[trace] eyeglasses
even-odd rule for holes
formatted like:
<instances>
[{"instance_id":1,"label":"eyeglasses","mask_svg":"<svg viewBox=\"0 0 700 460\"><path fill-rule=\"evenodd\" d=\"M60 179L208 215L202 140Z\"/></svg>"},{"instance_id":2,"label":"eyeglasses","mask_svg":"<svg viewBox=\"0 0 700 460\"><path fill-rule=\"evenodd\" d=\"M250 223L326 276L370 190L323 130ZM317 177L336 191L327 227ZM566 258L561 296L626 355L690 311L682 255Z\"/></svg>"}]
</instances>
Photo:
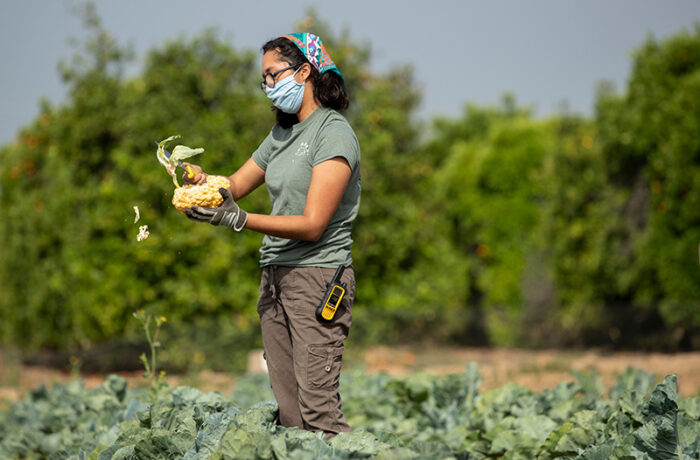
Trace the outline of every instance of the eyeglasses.
<instances>
[{"instance_id":1,"label":"eyeglasses","mask_svg":"<svg viewBox=\"0 0 700 460\"><path fill-rule=\"evenodd\" d=\"M266 87L273 88L276 82L275 77L282 72L291 69L296 69L303 64L298 64L296 65L292 65L279 70L272 73L263 74L264 80L260 82L260 87L264 92Z\"/></svg>"}]
</instances>

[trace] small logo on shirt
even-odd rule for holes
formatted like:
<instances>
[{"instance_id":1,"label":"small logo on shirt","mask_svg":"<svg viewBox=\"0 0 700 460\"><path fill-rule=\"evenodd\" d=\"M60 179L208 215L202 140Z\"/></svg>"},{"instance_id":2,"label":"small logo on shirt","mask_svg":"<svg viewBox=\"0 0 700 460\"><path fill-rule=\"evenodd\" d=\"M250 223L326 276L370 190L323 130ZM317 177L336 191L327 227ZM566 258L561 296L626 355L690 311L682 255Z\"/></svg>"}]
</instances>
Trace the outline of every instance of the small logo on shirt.
<instances>
[{"instance_id":1,"label":"small logo on shirt","mask_svg":"<svg viewBox=\"0 0 700 460\"><path fill-rule=\"evenodd\" d=\"M306 142L302 142L299 146L295 154L295 156L307 156L309 152L309 144Z\"/></svg>"}]
</instances>

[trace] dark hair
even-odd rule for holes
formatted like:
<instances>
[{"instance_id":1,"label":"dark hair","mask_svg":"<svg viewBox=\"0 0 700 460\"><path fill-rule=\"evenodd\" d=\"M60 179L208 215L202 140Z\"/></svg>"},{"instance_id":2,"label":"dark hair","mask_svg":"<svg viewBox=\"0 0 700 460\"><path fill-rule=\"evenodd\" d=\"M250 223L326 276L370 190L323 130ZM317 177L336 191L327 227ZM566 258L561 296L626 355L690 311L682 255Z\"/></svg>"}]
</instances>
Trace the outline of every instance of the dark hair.
<instances>
[{"instance_id":1,"label":"dark hair","mask_svg":"<svg viewBox=\"0 0 700 460\"><path fill-rule=\"evenodd\" d=\"M340 111L348 108L350 100L342 77L333 71L328 71L321 74L308 60L300 49L290 40L284 37L279 37L265 43L262 47L263 54L269 51L275 51L279 58L292 66L300 66L305 63L309 63L311 69L310 78L313 84L314 92L314 98L319 102L321 106ZM287 128L298 122L296 114L288 114L275 108L277 121L282 127Z\"/></svg>"}]
</instances>

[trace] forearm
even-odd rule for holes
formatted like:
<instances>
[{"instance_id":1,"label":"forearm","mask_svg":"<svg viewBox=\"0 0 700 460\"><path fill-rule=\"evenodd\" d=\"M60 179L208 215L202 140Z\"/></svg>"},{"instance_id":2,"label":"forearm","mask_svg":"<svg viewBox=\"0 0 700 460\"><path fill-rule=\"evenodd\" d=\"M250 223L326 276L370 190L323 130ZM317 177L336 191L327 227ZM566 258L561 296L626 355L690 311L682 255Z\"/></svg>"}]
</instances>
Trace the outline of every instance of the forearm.
<instances>
[{"instance_id":1,"label":"forearm","mask_svg":"<svg viewBox=\"0 0 700 460\"><path fill-rule=\"evenodd\" d=\"M250 158L242 167L233 174L228 177L231 187L230 189L235 200L239 200L246 196L254 190L264 183L265 171L262 169Z\"/></svg>"},{"instance_id":2,"label":"forearm","mask_svg":"<svg viewBox=\"0 0 700 460\"><path fill-rule=\"evenodd\" d=\"M238 187L237 186L233 175L227 177L229 181L230 185L229 191L230 190L231 191L233 198L237 201L243 198L239 192L238 191Z\"/></svg>"},{"instance_id":3,"label":"forearm","mask_svg":"<svg viewBox=\"0 0 700 460\"><path fill-rule=\"evenodd\" d=\"M279 216L275 216L249 213L247 222L245 228L254 231L272 236L289 239L309 241L317 241L321 236L326 226L316 222L311 217L303 215Z\"/></svg>"}]
</instances>

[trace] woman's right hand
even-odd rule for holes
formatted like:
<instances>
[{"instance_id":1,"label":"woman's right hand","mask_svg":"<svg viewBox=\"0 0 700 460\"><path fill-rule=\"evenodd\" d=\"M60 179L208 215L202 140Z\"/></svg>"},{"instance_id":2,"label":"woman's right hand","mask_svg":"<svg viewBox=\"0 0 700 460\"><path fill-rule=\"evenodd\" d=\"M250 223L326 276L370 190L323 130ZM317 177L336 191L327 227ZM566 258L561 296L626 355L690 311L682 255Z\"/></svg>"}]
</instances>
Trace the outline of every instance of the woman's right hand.
<instances>
[{"instance_id":1,"label":"woman's right hand","mask_svg":"<svg viewBox=\"0 0 700 460\"><path fill-rule=\"evenodd\" d=\"M188 172L183 173L182 178L185 184L200 185L206 182L208 175L202 171L202 168L197 165L192 164L184 162L183 161L183 165L187 168L188 166L194 173L194 177L189 177Z\"/></svg>"}]
</instances>

